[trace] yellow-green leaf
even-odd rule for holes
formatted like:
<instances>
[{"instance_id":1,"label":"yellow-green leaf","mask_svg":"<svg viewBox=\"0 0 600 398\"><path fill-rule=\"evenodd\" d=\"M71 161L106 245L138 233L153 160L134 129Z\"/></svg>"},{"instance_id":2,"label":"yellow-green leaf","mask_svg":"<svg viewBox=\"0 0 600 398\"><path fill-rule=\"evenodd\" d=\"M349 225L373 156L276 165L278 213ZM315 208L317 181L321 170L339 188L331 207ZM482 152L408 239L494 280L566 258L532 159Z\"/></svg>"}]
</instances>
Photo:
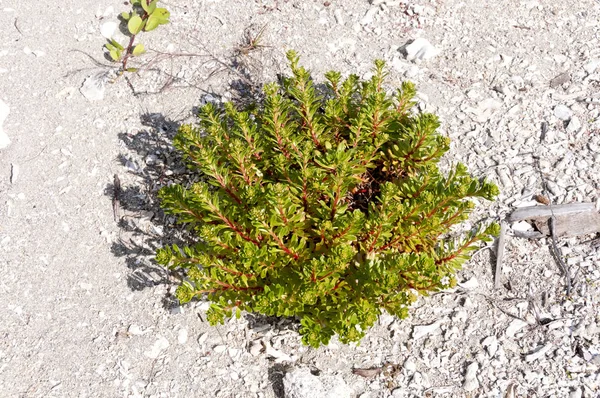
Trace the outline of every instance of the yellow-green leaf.
<instances>
[{"instance_id":1,"label":"yellow-green leaf","mask_svg":"<svg viewBox=\"0 0 600 398\"><path fill-rule=\"evenodd\" d=\"M153 30L160 25L169 23L169 19L170 15L169 11L163 8L157 8L149 17L146 24L145 31L149 31Z\"/></svg>"},{"instance_id":2,"label":"yellow-green leaf","mask_svg":"<svg viewBox=\"0 0 600 398\"><path fill-rule=\"evenodd\" d=\"M160 25L159 19L152 14L147 20L147 22L144 30L148 32L153 30Z\"/></svg>"},{"instance_id":3,"label":"yellow-green leaf","mask_svg":"<svg viewBox=\"0 0 600 398\"><path fill-rule=\"evenodd\" d=\"M138 56L144 53L145 52L145 48L143 44L140 43L135 46L132 52L132 53L134 56Z\"/></svg>"},{"instance_id":4,"label":"yellow-green leaf","mask_svg":"<svg viewBox=\"0 0 600 398\"><path fill-rule=\"evenodd\" d=\"M154 16L159 18L161 24L165 24L169 22L168 20L170 16L170 12L167 9L163 8L156 8L156 10L151 14Z\"/></svg>"},{"instance_id":5,"label":"yellow-green leaf","mask_svg":"<svg viewBox=\"0 0 600 398\"><path fill-rule=\"evenodd\" d=\"M157 4L158 0L153 0L155 1L150 2L150 4L148 4L146 11L149 15L150 14L154 13L157 8Z\"/></svg>"},{"instance_id":6,"label":"yellow-green leaf","mask_svg":"<svg viewBox=\"0 0 600 398\"><path fill-rule=\"evenodd\" d=\"M122 18L126 21L128 21L129 20L131 16L130 13L126 12L122 12L121 15Z\"/></svg>"},{"instance_id":7,"label":"yellow-green leaf","mask_svg":"<svg viewBox=\"0 0 600 398\"><path fill-rule=\"evenodd\" d=\"M111 39L110 42L114 47L120 50L124 50L124 47L119 43L115 40L113 39Z\"/></svg>"},{"instance_id":8,"label":"yellow-green leaf","mask_svg":"<svg viewBox=\"0 0 600 398\"><path fill-rule=\"evenodd\" d=\"M138 34L141 31L143 23L142 19L138 15L134 15L129 19L128 24L128 29L131 34L134 35Z\"/></svg>"},{"instance_id":9,"label":"yellow-green leaf","mask_svg":"<svg viewBox=\"0 0 600 398\"><path fill-rule=\"evenodd\" d=\"M110 49L109 53L114 62L119 61L121 55L119 50L115 49L111 50Z\"/></svg>"}]
</instances>

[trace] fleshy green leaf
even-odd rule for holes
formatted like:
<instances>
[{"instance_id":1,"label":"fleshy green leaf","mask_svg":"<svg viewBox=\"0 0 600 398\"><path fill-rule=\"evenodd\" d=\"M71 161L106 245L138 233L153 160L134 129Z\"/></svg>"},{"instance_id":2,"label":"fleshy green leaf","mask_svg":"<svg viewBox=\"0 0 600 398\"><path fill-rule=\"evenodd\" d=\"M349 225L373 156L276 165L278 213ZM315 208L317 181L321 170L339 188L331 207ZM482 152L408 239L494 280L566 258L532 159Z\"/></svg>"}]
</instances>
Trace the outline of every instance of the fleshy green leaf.
<instances>
[{"instance_id":1,"label":"fleshy green leaf","mask_svg":"<svg viewBox=\"0 0 600 398\"><path fill-rule=\"evenodd\" d=\"M158 0L154 0L150 2L150 3L145 11L150 15L154 13L157 8L157 4Z\"/></svg>"},{"instance_id":2,"label":"fleshy green leaf","mask_svg":"<svg viewBox=\"0 0 600 398\"><path fill-rule=\"evenodd\" d=\"M168 19L170 15L169 11L163 8L156 8L154 12L149 16L145 29L147 31L151 31L160 25L169 23L169 19Z\"/></svg>"},{"instance_id":3,"label":"fleshy green leaf","mask_svg":"<svg viewBox=\"0 0 600 398\"><path fill-rule=\"evenodd\" d=\"M124 50L124 47L118 42L114 39L111 39L110 42L114 47L120 50Z\"/></svg>"},{"instance_id":4,"label":"fleshy green leaf","mask_svg":"<svg viewBox=\"0 0 600 398\"><path fill-rule=\"evenodd\" d=\"M112 49L114 50L110 50L109 53L112 59L116 62L120 60L121 56L121 52L117 49Z\"/></svg>"},{"instance_id":5,"label":"fleshy green leaf","mask_svg":"<svg viewBox=\"0 0 600 398\"><path fill-rule=\"evenodd\" d=\"M145 53L145 48L143 44L139 43L134 48L131 55L138 56L142 54Z\"/></svg>"},{"instance_id":6,"label":"fleshy green leaf","mask_svg":"<svg viewBox=\"0 0 600 398\"><path fill-rule=\"evenodd\" d=\"M128 29L131 34L134 35L138 34L141 30L143 26L143 22L140 16L136 15L134 15L129 19L128 24Z\"/></svg>"},{"instance_id":7,"label":"fleshy green leaf","mask_svg":"<svg viewBox=\"0 0 600 398\"><path fill-rule=\"evenodd\" d=\"M120 14L122 18L126 21L130 20L131 14L127 12L123 12Z\"/></svg>"}]
</instances>

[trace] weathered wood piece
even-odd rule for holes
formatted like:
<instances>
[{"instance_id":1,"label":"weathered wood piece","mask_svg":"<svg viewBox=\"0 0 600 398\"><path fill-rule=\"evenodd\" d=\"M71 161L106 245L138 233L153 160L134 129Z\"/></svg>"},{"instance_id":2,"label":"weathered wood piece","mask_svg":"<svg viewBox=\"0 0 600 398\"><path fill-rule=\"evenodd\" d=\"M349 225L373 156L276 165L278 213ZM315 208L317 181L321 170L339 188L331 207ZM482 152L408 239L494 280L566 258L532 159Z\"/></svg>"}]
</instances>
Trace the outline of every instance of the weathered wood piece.
<instances>
[{"instance_id":1,"label":"weathered wood piece","mask_svg":"<svg viewBox=\"0 0 600 398\"><path fill-rule=\"evenodd\" d=\"M549 218L553 215L556 216L577 213L595 211L595 207L594 203L573 203L569 204L547 206L543 205L523 207L512 212L508 219L508 221L512 223L518 221L531 219L541 217Z\"/></svg>"},{"instance_id":2,"label":"weathered wood piece","mask_svg":"<svg viewBox=\"0 0 600 398\"><path fill-rule=\"evenodd\" d=\"M556 237L564 237L575 236L595 233L600 232L600 213L596 212L594 203L574 203L572 204L545 206L531 206L518 209L513 212L508 218L509 223L524 220L530 221L541 233L542 237L551 235L548 225L548 220L554 216L554 232Z\"/></svg>"},{"instance_id":3,"label":"weathered wood piece","mask_svg":"<svg viewBox=\"0 0 600 398\"><path fill-rule=\"evenodd\" d=\"M554 226L555 230L555 237L577 236L600 232L600 214L595 211L587 212L555 216ZM547 236L551 236L548 223L549 216L543 219L539 218L533 219L534 224L539 231Z\"/></svg>"}]
</instances>

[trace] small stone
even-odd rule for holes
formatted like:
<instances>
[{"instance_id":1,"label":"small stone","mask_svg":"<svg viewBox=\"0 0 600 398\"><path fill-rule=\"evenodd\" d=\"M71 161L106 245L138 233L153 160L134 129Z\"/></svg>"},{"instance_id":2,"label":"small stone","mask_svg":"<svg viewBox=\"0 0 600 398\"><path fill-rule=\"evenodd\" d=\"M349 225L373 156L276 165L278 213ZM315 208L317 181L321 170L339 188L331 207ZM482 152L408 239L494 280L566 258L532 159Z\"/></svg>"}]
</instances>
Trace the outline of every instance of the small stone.
<instances>
[{"instance_id":1,"label":"small stone","mask_svg":"<svg viewBox=\"0 0 600 398\"><path fill-rule=\"evenodd\" d=\"M410 358L406 359L403 365L403 369L404 369L410 374L414 373L416 370L416 364L413 358L409 357Z\"/></svg>"},{"instance_id":2,"label":"small stone","mask_svg":"<svg viewBox=\"0 0 600 398\"><path fill-rule=\"evenodd\" d=\"M411 61L420 60L425 60L433 58L439 54L440 50L435 48L427 39L423 38L417 38L410 44L405 47L406 52L407 56L407 60Z\"/></svg>"},{"instance_id":3,"label":"small stone","mask_svg":"<svg viewBox=\"0 0 600 398\"><path fill-rule=\"evenodd\" d=\"M161 336L159 336L155 343L152 347L150 351L144 352L144 355L152 359L155 359L159 357L162 351L169 347L169 343L167 339Z\"/></svg>"},{"instance_id":4,"label":"small stone","mask_svg":"<svg viewBox=\"0 0 600 398\"><path fill-rule=\"evenodd\" d=\"M567 126L566 131L569 133L574 134L578 133L581 129L582 125L581 122L578 117L574 116L570 119L570 120Z\"/></svg>"},{"instance_id":5,"label":"small stone","mask_svg":"<svg viewBox=\"0 0 600 398\"><path fill-rule=\"evenodd\" d=\"M570 398L582 398L582 392L581 388L576 388L575 390L570 392L569 397Z\"/></svg>"},{"instance_id":6,"label":"small stone","mask_svg":"<svg viewBox=\"0 0 600 398\"><path fill-rule=\"evenodd\" d=\"M409 388L413 389L419 389L421 386L422 388L423 381L423 377L420 372L415 372L409 384Z\"/></svg>"},{"instance_id":7,"label":"small stone","mask_svg":"<svg viewBox=\"0 0 600 398\"><path fill-rule=\"evenodd\" d=\"M95 74L87 77L84 82L80 89L80 91L88 101L98 101L104 98L105 89L105 85L108 80L109 79L105 79L105 74Z\"/></svg>"},{"instance_id":8,"label":"small stone","mask_svg":"<svg viewBox=\"0 0 600 398\"><path fill-rule=\"evenodd\" d=\"M213 348L214 352L218 353L222 353L226 351L227 347L224 345L218 345Z\"/></svg>"},{"instance_id":9,"label":"small stone","mask_svg":"<svg viewBox=\"0 0 600 398\"><path fill-rule=\"evenodd\" d=\"M265 341L266 350L265 350L267 355L275 359L275 362L279 363L284 362L288 362L292 360L290 356L283 352L276 349L272 347L268 341L266 343Z\"/></svg>"},{"instance_id":10,"label":"small stone","mask_svg":"<svg viewBox=\"0 0 600 398\"><path fill-rule=\"evenodd\" d=\"M473 277L468 280L464 282L457 284L462 288L468 290L476 289L479 285L478 281L476 277Z\"/></svg>"},{"instance_id":11,"label":"small stone","mask_svg":"<svg viewBox=\"0 0 600 398\"><path fill-rule=\"evenodd\" d=\"M554 109L554 114L557 118L561 120L566 121L570 120L573 114L573 113L570 108L564 105L560 104L561 105L557 105Z\"/></svg>"},{"instance_id":12,"label":"small stone","mask_svg":"<svg viewBox=\"0 0 600 398\"><path fill-rule=\"evenodd\" d=\"M117 23L113 21L109 21L104 23L103 23L100 28L101 35L105 38L110 40L111 39L112 39L118 27Z\"/></svg>"},{"instance_id":13,"label":"small stone","mask_svg":"<svg viewBox=\"0 0 600 398\"><path fill-rule=\"evenodd\" d=\"M337 24L341 25L345 25L341 10L340 9L336 9L334 12L334 16Z\"/></svg>"},{"instance_id":14,"label":"small stone","mask_svg":"<svg viewBox=\"0 0 600 398\"><path fill-rule=\"evenodd\" d=\"M423 325L415 326L413 330L413 336L412 336L414 340L418 340L419 338L423 337L432 333L439 328L443 320L439 320L429 325Z\"/></svg>"},{"instance_id":15,"label":"small stone","mask_svg":"<svg viewBox=\"0 0 600 398\"><path fill-rule=\"evenodd\" d=\"M138 325L133 324L131 325L130 325L128 329L128 333L132 335L141 335L144 333Z\"/></svg>"},{"instance_id":16,"label":"small stone","mask_svg":"<svg viewBox=\"0 0 600 398\"><path fill-rule=\"evenodd\" d=\"M199 345L203 345L206 341L208 337L208 333L203 333L198 337L198 341L197 339Z\"/></svg>"},{"instance_id":17,"label":"small stone","mask_svg":"<svg viewBox=\"0 0 600 398\"><path fill-rule=\"evenodd\" d=\"M553 347L553 343L549 343L539 348L534 352L531 354L525 356L525 361L528 362L532 362L537 360L541 358L546 355L546 353L550 351Z\"/></svg>"},{"instance_id":18,"label":"small stone","mask_svg":"<svg viewBox=\"0 0 600 398\"><path fill-rule=\"evenodd\" d=\"M182 328L182 329L179 330L178 335L178 343L182 345L186 343L188 340L188 334L187 330Z\"/></svg>"},{"instance_id":19,"label":"small stone","mask_svg":"<svg viewBox=\"0 0 600 398\"><path fill-rule=\"evenodd\" d=\"M360 23L362 25L368 25L372 23L375 15L379 11L379 7L371 7L365 14L361 20Z\"/></svg>"},{"instance_id":20,"label":"small stone","mask_svg":"<svg viewBox=\"0 0 600 398\"><path fill-rule=\"evenodd\" d=\"M493 334L482 341L482 346L486 348L489 356L493 358L496 353L498 348L498 341L497 339Z\"/></svg>"},{"instance_id":21,"label":"small stone","mask_svg":"<svg viewBox=\"0 0 600 398\"><path fill-rule=\"evenodd\" d=\"M514 319L509 325L507 328L505 333L507 337L512 338L514 337L516 332L517 332L528 324L528 323L519 319Z\"/></svg>"},{"instance_id":22,"label":"small stone","mask_svg":"<svg viewBox=\"0 0 600 398\"><path fill-rule=\"evenodd\" d=\"M474 363L469 364L466 371L463 387L467 392L471 392L479 388L479 382L477 378L477 373L479 366L477 362L472 362Z\"/></svg>"},{"instance_id":23,"label":"small stone","mask_svg":"<svg viewBox=\"0 0 600 398\"><path fill-rule=\"evenodd\" d=\"M590 61L585 65L584 66L584 70L589 74L590 74L594 73L600 64L600 59L594 59Z\"/></svg>"},{"instance_id":24,"label":"small stone","mask_svg":"<svg viewBox=\"0 0 600 398\"><path fill-rule=\"evenodd\" d=\"M555 88L563 85L571 80L570 74L566 72L555 77L551 80L549 84L551 88Z\"/></svg>"},{"instance_id":25,"label":"small stone","mask_svg":"<svg viewBox=\"0 0 600 398\"><path fill-rule=\"evenodd\" d=\"M136 162L132 161L128 159L125 164L125 167L129 170L133 172L138 172L140 168L139 167Z\"/></svg>"},{"instance_id":26,"label":"small stone","mask_svg":"<svg viewBox=\"0 0 600 398\"><path fill-rule=\"evenodd\" d=\"M351 397L355 394L352 388L348 386L340 375L334 376L316 376L311 373L309 369L305 368L298 368L286 373L283 379L285 398L330 398Z\"/></svg>"},{"instance_id":27,"label":"small stone","mask_svg":"<svg viewBox=\"0 0 600 398\"><path fill-rule=\"evenodd\" d=\"M511 228L513 231L522 232L529 232L533 231L533 227L528 222L523 220L515 223L511 224Z\"/></svg>"},{"instance_id":28,"label":"small stone","mask_svg":"<svg viewBox=\"0 0 600 398\"><path fill-rule=\"evenodd\" d=\"M392 391L391 396L394 398L405 398L409 396L409 394L407 390L402 388L396 388Z\"/></svg>"},{"instance_id":29,"label":"small stone","mask_svg":"<svg viewBox=\"0 0 600 398\"><path fill-rule=\"evenodd\" d=\"M148 165L154 165L157 161L158 159L156 155L152 154L149 154L145 159L145 163Z\"/></svg>"},{"instance_id":30,"label":"small stone","mask_svg":"<svg viewBox=\"0 0 600 398\"><path fill-rule=\"evenodd\" d=\"M241 351L240 349L234 348L229 348L227 351L228 355L233 359L235 360L240 355Z\"/></svg>"}]
</instances>

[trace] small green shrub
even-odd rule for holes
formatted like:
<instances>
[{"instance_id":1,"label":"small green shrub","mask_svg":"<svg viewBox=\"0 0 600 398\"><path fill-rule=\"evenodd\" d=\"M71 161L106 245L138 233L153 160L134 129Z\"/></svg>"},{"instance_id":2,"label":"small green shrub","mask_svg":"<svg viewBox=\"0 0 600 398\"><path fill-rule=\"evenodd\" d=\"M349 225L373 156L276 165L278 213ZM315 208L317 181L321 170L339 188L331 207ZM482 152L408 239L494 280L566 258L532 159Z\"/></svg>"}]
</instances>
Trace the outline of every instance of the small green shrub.
<instances>
[{"instance_id":1,"label":"small green shrub","mask_svg":"<svg viewBox=\"0 0 600 398\"><path fill-rule=\"evenodd\" d=\"M455 239L448 237L451 226L466 220L474 204L467 198L480 197L491 200L499 193L494 184L472 178L463 164L457 164L444 176L436 165L449 146L449 139L436 133L439 122L434 114L411 114L415 87L407 82L391 97L384 90L384 61L376 61L373 78L363 82L353 74L342 82L340 72L328 72L326 88L319 94L308 72L298 65L297 54L288 52L292 75L280 85L266 85L264 104L253 111L238 111L229 103L221 110L209 104L200 109L200 126L183 125L173 143L204 180L188 188L173 184L160 190L162 206L192 228L199 241L187 247L167 246L157 252L158 263L185 270L188 276L176 292L181 303L205 295L213 302L207 316L212 325L241 310L300 319L303 342L316 347L327 343L336 332L342 342L358 341L382 311L404 318L416 296L455 285L454 274L480 241L487 241L498 232L497 224L479 227Z\"/></svg>"},{"instance_id":2,"label":"small green shrub","mask_svg":"<svg viewBox=\"0 0 600 398\"><path fill-rule=\"evenodd\" d=\"M122 45L114 39L109 39L105 46L111 59L115 62L121 62L120 73L126 72L136 72L138 68L131 68L127 66L130 56L138 56L146 52L143 43L134 44L138 34L143 31L148 32L154 30L159 26L169 23L170 12L167 9L158 7L158 0L130 0L132 7L131 12L124 12L120 14L121 19L127 23L127 28L130 35L130 40L126 47Z\"/></svg>"}]
</instances>

